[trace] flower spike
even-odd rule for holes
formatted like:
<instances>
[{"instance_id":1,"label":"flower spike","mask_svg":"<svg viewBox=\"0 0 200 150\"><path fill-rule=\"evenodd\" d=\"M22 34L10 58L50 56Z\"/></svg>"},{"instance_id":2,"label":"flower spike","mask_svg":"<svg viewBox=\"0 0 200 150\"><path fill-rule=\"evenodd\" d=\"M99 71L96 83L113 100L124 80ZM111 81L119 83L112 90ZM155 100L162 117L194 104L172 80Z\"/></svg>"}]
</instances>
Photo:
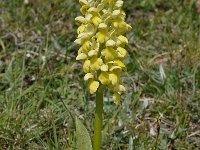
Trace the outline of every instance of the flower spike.
<instances>
[{"instance_id":1,"label":"flower spike","mask_svg":"<svg viewBox=\"0 0 200 150\"><path fill-rule=\"evenodd\" d=\"M125 22L125 12L121 9L123 5L123 0L101 0L97 1L91 0L78 0L81 5L81 9L80 10L83 16L79 16L75 18L76 22L80 25L77 30L78 36L74 43L80 44L80 49L78 50L78 54L75 60L80 60L84 61L83 70L86 74L84 80L88 81L89 89L91 94L94 94L101 85L108 87L113 93L113 98L114 102L118 104L120 101L121 96L120 96L122 92L125 92L125 88L122 84L120 77L121 73L126 70L123 61L127 56L127 52L124 46L128 44L128 40L123 34L131 29L131 26Z\"/></svg>"}]
</instances>

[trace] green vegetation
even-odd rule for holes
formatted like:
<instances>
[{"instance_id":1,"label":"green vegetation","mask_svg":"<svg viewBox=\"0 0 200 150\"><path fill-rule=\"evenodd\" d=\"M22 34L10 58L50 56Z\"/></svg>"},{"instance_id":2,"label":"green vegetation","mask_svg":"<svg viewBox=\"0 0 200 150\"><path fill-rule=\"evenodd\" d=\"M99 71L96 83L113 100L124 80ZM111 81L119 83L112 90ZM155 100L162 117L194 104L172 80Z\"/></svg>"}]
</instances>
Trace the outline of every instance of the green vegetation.
<instances>
[{"instance_id":1,"label":"green vegetation","mask_svg":"<svg viewBox=\"0 0 200 150\"><path fill-rule=\"evenodd\" d=\"M94 96L89 94L84 81L80 62L75 61L78 46L73 43L76 38L76 26L74 19L79 13L79 6L78 1L72 0L15 0L7 1L1 0L0 5L0 149L70 149L76 149L75 124L74 120L76 116L83 122L92 136L95 111L95 101ZM123 103L117 107L113 102L109 92L105 94L103 129L103 149L123 150L128 149L144 150L155 149L200 149L200 39L200 15L195 10L195 0L126 0L124 8L127 14L127 22L132 25L133 29L128 35L130 43L127 48L129 56L126 60L127 71L123 79L126 84L127 92L123 97Z\"/></svg>"}]
</instances>

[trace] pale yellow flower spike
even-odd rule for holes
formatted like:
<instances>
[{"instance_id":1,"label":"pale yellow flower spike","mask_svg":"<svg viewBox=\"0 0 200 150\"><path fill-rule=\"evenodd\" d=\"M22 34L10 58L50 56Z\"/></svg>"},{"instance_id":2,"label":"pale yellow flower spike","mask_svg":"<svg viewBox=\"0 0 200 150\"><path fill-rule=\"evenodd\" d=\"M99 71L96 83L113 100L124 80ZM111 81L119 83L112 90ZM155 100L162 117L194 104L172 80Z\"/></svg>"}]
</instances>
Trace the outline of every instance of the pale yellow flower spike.
<instances>
[{"instance_id":1,"label":"pale yellow flower spike","mask_svg":"<svg viewBox=\"0 0 200 150\"><path fill-rule=\"evenodd\" d=\"M86 74L84 77L84 80L88 81L89 89L91 94L94 94L101 85L108 87L113 93L113 99L116 104L120 104L121 94L126 91L120 79L120 74L125 70L125 66L123 62L127 55L127 50L123 47L128 44L128 40L123 34L132 28L125 21L125 12L121 9L123 5L123 0L101 0L97 1L91 0L79 0L81 6L80 10L83 16L79 16L75 18L76 22L80 25L77 30L78 36L75 42L81 46L79 50L77 55L76 60L80 60L84 61L83 70Z\"/></svg>"}]
</instances>

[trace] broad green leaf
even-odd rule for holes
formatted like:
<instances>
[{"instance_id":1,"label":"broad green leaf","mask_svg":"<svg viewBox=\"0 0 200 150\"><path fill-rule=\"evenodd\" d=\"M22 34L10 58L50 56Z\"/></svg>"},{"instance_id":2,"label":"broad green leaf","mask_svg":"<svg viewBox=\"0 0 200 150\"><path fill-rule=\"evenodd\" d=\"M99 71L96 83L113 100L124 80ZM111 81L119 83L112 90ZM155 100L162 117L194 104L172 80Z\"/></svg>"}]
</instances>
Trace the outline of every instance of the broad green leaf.
<instances>
[{"instance_id":1,"label":"broad green leaf","mask_svg":"<svg viewBox=\"0 0 200 150\"><path fill-rule=\"evenodd\" d=\"M128 150L133 150L133 139L131 135L129 138L129 143Z\"/></svg>"},{"instance_id":2,"label":"broad green leaf","mask_svg":"<svg viewBox=\"0 0 200 150\"><path fill-rule=\"evenodd\" d=\"M77 150L92 150L92 145L91 140L89 134L87 130L80 120L76 117L76 130L77 146Z\"/></svg>"}]
</instances>

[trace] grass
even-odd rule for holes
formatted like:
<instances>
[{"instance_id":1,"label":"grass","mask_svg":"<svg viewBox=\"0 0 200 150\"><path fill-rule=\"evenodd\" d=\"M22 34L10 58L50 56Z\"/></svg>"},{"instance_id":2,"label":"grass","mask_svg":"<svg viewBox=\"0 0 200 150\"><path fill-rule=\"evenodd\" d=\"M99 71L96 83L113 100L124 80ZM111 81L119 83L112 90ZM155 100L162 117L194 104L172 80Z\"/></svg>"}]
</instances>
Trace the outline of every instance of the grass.
<instances>
[{"instance_id":1,"label":"grass","mask_svg":"<svg viewBox=\"0 0 200 150\"><path fill-rule=\"evenodd\" d=\"M26 5L23 0L1 1L0 6L0 119L0 149L76 149L76 144L74 120L75 115L79 117L93 136L94 108L95 104L93 95L89 95L84 81L80 62L75 62L78 47L73 42L76 37L76 30L77 26L74 21L74 17L79 15L79 5L76 1L48 0L38 1L30 0ZM126 47L130 56L126 59L127 71L123 79L126 84L127 92L123 97L122 105L117 106L113 103L109 91L105 96L103 135L103 149L111 149L115 150L134 149L200 149L200 143L200 67L200 16L195 10L195 1L183 0L176 1L170 0L126 0L124 8L127 13L127 20L134 29L127 35L131 43Z\"/></svg>"}]
</instances>

